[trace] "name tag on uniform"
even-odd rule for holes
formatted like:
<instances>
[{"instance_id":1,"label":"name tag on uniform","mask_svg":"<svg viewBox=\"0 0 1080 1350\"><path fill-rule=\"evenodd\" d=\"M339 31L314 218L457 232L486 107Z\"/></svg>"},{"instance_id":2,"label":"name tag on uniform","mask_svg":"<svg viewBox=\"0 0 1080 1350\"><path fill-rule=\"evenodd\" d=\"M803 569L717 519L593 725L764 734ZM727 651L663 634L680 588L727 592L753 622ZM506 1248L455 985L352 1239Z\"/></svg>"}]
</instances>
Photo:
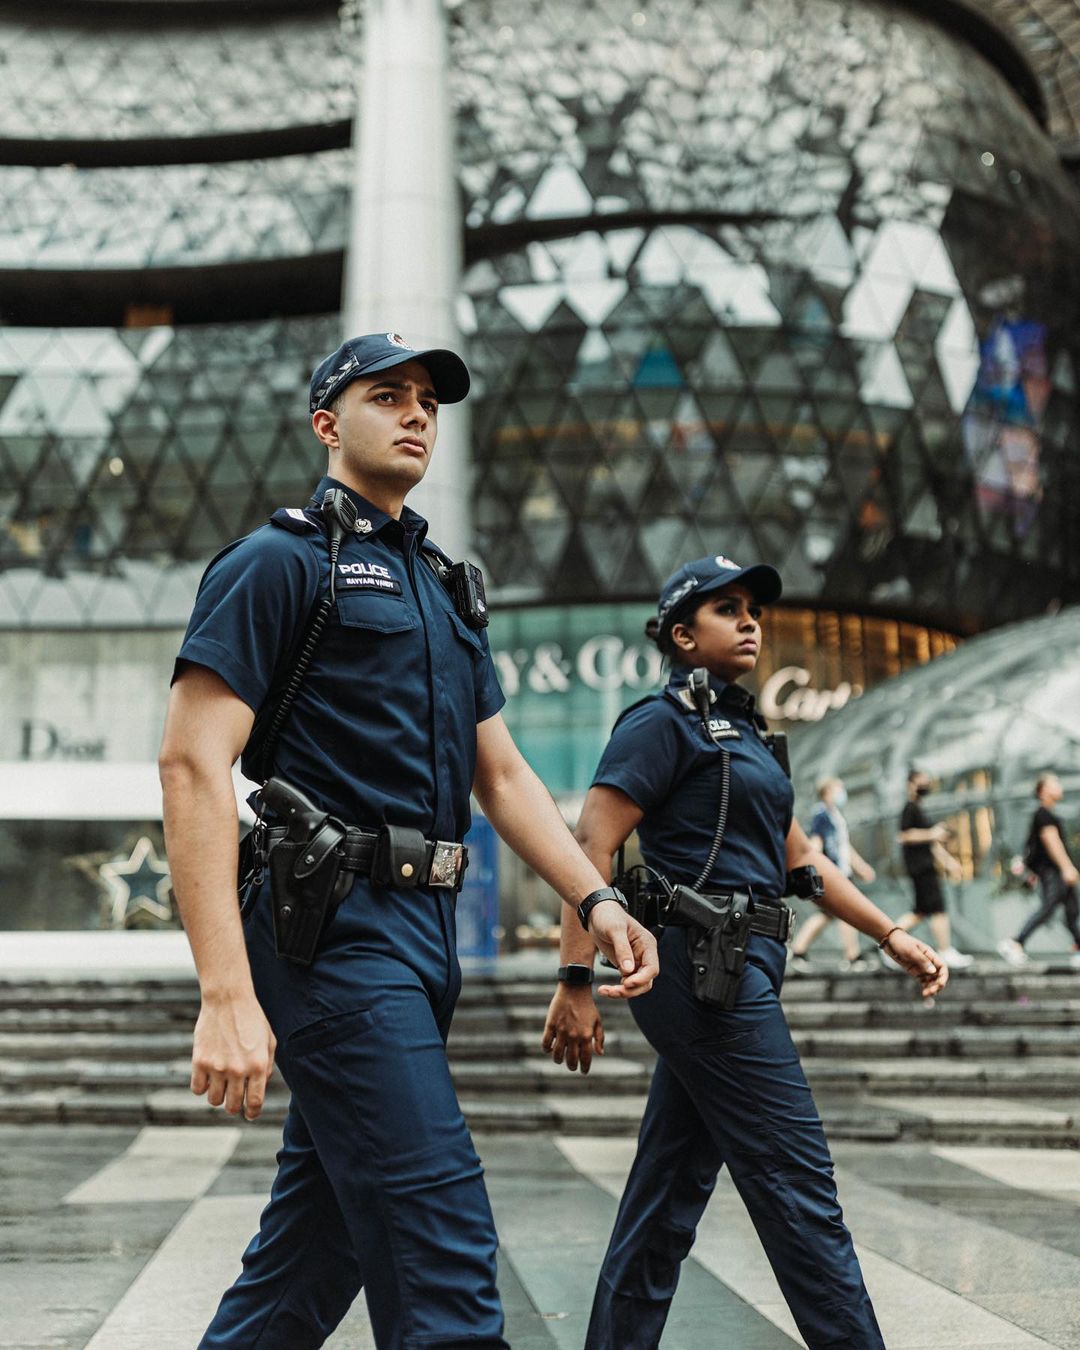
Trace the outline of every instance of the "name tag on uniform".
<instances>
[{"instance_id":1,"label":"name tag on uniform","mask_svg":"<svg viewBox=\"0 0 1080 1350\"><path fill-rule=\"evenodd\" d=\"M741 734L738 729L725 719L715 718L709 718L708 727L710 735L714 740L735 739L741 739Z\"/></svg>"},{"instance_id":2,"label":"name tag on uniform","mask_svg":"<svg viewBox=\"0 0 1080 1350\"><path fill-rule=\"evenodd\" d=\"M339 579L338 585L346 587L352 590L362 589L377 593L399 596L403 593L401 584L397 580L366 576L358 577L351 576Z\"/></svg>"},{"instance_id":3,"label":"name tag on uniform","mask_svg":"<svg viewBox=\"0 0 1080 1350\"><path fill-rule=\"evenodd\" d=\"M401 583L393 577L389 569L376 563L338 563L338 585L353 590L362 589L377 593L392 595L399 595L403 594Z\"/></svg>"}]
</instances>

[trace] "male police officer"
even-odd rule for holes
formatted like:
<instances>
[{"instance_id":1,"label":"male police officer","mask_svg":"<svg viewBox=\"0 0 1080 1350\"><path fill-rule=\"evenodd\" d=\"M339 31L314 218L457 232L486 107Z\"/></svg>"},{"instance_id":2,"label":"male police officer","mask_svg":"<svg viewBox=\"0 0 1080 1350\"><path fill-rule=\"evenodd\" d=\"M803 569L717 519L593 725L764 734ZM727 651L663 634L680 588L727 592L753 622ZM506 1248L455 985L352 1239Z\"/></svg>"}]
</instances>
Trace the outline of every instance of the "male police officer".
<instances>
[{"instance_id":1,"label":"male police officer","mask_svg":"<svg viewBox=\"0 0 1080 1350\"><path fill-rule=\"evenodd\" d=\"M576 846L550 798L520 756L499 713L503 701L484 634L447 592L446 559L425 540L426 523L403 503L406 493L422 479L434 446L439 405L464 399L470 380L461 358L446 350L414 351L396 333L349 340L317 369L311 381L312 428L329 453L329 470L308 510L288 509L213 561L203 580L174 675L161 760L172 876L201 981L202 1003L194 1038L192 1090L234 1114L259 1115L275 1054L293 1093L273 1192L236 1283L224 1297L202 1346L294 1350L321 1346L363 1286L379 1347L505 1347L495 1276L496 1238L478 1161L454 1094L443 1047L461 980L455 953L453 896L460 879L459 843L468 827L470 787L502 837L569 903L580 903L583 922L623 976L614 996L644 994L657 974L656 947ZM271 883L255 890L242 918L236 905L237 825L230 768L249 740L256 713L302 660L306 631L328 587L333 559L336 601L273 748L273 775L318 804L309 835L290 855L288 886L308 886L324 866L345 867L345 896L324 927L310 965L276 954L293 951L294 906L277 895L274 849L268 855ZM349 532L335 536L317 507L327 491L337 491Z\"/></svg>"}]
</instances>

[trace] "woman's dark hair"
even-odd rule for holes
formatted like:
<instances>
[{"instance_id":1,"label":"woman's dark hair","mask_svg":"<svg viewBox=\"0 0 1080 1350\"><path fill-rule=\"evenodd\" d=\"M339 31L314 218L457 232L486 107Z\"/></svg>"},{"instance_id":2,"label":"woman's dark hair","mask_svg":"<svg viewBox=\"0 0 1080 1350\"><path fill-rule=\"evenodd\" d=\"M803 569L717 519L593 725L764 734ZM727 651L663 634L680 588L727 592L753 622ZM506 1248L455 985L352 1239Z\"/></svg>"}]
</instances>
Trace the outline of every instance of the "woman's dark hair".
<instances>
[{"instance_id":1,"label":"woman's dark hair","mask_svg":"<svg viewBox=\"0 0 1080 1350\"><path fill-rule=\"evenodd\" d=\"M1046 772L1038 776L1036 780L1034 788L1034 797L1039 798L1047 782L1058 777L1054 772Z\"/></svg>"}]
</instances>

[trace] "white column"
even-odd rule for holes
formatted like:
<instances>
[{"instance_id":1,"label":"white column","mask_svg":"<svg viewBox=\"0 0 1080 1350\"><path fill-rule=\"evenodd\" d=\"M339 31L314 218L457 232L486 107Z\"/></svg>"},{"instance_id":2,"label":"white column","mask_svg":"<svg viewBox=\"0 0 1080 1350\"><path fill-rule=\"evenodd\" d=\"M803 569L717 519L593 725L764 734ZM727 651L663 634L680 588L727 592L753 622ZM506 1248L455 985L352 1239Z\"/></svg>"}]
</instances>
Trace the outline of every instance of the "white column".
<instances>
[{"instance_id":1,"label":"white column","mask_svg":"<svg viewBox=\"0 0 1080 1350\"><path fill-rule=\"evenodd\" d=\"M443 346L462 351L454 310L461 277L461 223L455 168L453 113L449 92L446 19L441 0L367 0L364 12L364 48L354 141L356 156L343 314L346 336L383 331L397 331L413 347ZM470 544L468 403L441 411L437 447L424 482L409 495L409 504L429 519L432 538L455 559L467 556Z\"/></svg>"}]
</instances>

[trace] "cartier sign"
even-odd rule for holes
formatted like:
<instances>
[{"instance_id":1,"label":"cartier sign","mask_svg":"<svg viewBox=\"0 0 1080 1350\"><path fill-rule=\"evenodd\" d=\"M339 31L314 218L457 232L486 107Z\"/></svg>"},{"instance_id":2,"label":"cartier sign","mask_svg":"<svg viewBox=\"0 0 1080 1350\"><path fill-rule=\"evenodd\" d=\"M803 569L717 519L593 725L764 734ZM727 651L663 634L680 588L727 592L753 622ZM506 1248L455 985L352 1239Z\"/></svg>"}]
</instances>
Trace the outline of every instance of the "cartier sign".
<instances>
[{"instance_id":1,"label":"cartier sign","mask_svg":"<svg viewBox=\"0 0 1080 1350\"><path fill-rule=\"evenodd\" d=\"M844 681L831 690L819 690L811 687L812 676L810 671L800 666L785 666L774 672L762 685L758 696L759 706L766 719L778 720L815 722L822 719L827 712L843 707L853 698L858 697L863 691L861 686Z\"/></svg>"}]
</instances>

